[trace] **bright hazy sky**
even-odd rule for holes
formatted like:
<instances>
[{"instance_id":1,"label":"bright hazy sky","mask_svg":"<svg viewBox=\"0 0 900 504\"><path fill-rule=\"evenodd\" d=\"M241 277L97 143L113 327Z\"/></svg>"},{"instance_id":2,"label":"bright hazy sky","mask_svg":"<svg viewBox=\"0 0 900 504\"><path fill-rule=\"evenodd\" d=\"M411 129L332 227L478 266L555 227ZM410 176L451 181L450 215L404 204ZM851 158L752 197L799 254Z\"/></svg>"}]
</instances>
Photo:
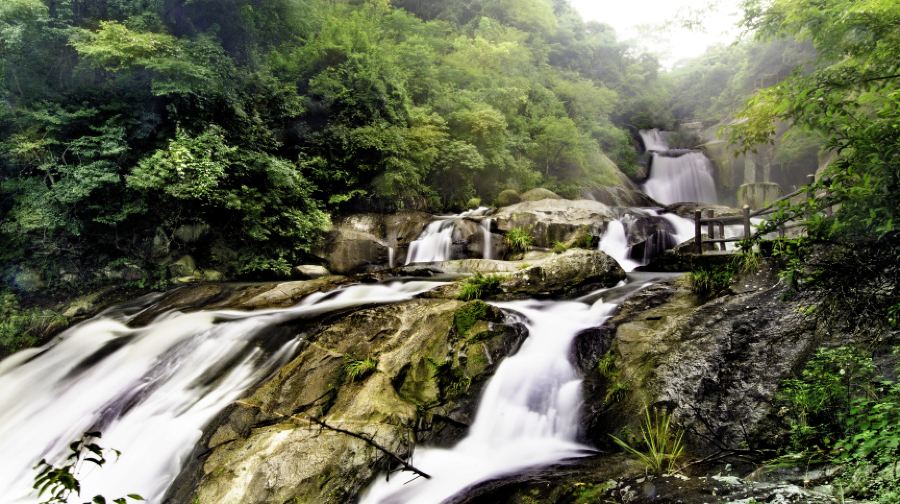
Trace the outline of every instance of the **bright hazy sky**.
<instances>
[{"instance_id":1,"label":"bright hazy sky","mask_svg":"<svg viewBox=\"0 0 900 504\"><path fill-rule=\"evenodd\" d=\"M570 0L571 4L579 11L584 19L598 21L614 27L620 40L634 41L638 47L657 55L664 66L670 67L676 64L679 60L699 56L709 47L718 43L725 44L735 41L741 30L735 25L739 18L739 0ZM703 28L695 30L684 28L678 19L697 19L703 22Z\"/></svg>"}]
</instances>

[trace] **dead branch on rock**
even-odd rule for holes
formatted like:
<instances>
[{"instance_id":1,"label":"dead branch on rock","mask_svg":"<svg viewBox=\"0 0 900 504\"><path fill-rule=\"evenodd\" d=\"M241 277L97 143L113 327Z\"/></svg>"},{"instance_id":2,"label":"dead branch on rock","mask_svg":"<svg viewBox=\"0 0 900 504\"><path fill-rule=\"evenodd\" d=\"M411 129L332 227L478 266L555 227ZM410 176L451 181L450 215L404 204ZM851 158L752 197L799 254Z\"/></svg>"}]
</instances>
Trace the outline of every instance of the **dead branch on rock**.
<instances>
[{"instance_id":1,"label":"dead branch on rock","mask_svg":"<svg viewBox=\"0 0 900 504\"><path fill-rule=\"evenodd\" d=\"M427 479L431 479L431 476L405 461L403 458L394 453L375 441L372 437L361 433L351 431L330 425L324 421L314 416L306 414L306 418L311 422L316 424L323 428L359 439L372 446L388 456L393 460L401 465L405 469Z\"/></svg>"}]
</instances>

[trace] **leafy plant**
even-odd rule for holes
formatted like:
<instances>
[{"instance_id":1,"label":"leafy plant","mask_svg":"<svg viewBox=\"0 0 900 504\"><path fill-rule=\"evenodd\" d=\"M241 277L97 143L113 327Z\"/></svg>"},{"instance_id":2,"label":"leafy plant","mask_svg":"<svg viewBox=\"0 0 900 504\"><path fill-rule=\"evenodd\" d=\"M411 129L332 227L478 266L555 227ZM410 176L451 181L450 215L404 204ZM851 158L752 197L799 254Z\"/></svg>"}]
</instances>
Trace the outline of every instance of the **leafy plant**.
<instances>
[{"instance_id":1,"label":"leafy plant","mask_svg":"<svg viewBox=\"0 0 900 504\"><path fill-rule=\"evenodd\" d=\"M111 453L117 457L121 454L117 450L101 448L95 441L101 437L100 432L87 432L79 440L72 442L69 446L70 453L61 466L55 466L43 459L34 467L37 472L34 478L33 488L37 491L41 504L66 504L70 502L71 497L80 496L81 490L81 485L77 477L82 465L88 462L102 468L108 461L107 456ZM109 502L117 504L125 504L129 500L143 502L144 498L137 494L130 494L126 496L108 500L105 496L97 495L90 500L90 504L105 504Z\"/></svg>"},{"instance_id":2,"label":"leafy plant","mask_svg":"<svg viewBox=\"0 0 900 504\"><path fill-rule=\"evenodd\" d=\"M484 275L479 272L474 275L467 278L461 283L458 298L465 301L468 301L485 298L498 291L499 291L502 280L501 276L492 274L490 275Z\"/></svg>"},{"instance_id":3,"label":"leafy plant","mask_svg":"<svg viewBox=\"0 0 900 504\"><path fill-rule=\"evenodd\" d=\"M613 351L608 351L598 362L597 367L599 374L606 379L606 390L604 396L604 404L608 404L619 401L628 388L624 381L621 378L621 372L617 367L615 363L615 355Z\"/></svg>"},{"instance_id":4,"label":"leafy plant","mask_svg":"<svg viewBox=\"0 0 900 504\"><path fill-rule=\"evenodd\" d=\"M830 449L836 441L848 432L847 420L853 404L859 399L868 397L872 390L875 368L871 358L851 347L844 346L833 348L821 348L807 364L799 378L785 380L777 398L786 405L785 417L790 429L791 443L794 449L804 450L814 447Z\"/></svg>"},{"instance_id":5,"label":"leafy plant","mask_svg":"<svg viewBox=\"0 0 900 504\"><path fill-rule=\"evenodd\" d=\"M37 344L43 336L63 327L67 324L67 318L53 311L36 308L22 309L19 304L18 298L11 292L0 292L0 355L14 352Z\"/></svg>"},{"instance_id":6,"label":"leafy plant","mask_svg":"<svg viewBox=\"0 0 900 504\"><path fill-rule=\"evenodd\" d=\"M509 230L504 237L504 242L512 253L521 253L526 252L533 242L533 239L530 233L525 229L517 227Z\"/></svg>"},{"instance_id":7,"label":"leafy plant","mask_svg":"<svg viewBox=\"0 0 900 504\"><path fill-rule=\"evenodd\" d=\"M728 289L733 279L734 274L730 267L723 267L702 267L691 272L689 278L691 290L696 294L703 297L710 297L722 293Z\"/></svg>"},{"instance_id":8,"label":"leafy plant","mask_svg":"<svg viewBox=\"0 0 900 504\"><path fill-rule=\"evenodd\" d=\"M459 336L465 337L469 330L481 319L487 314L489 308L487 304L480 300L476 300L466 304L454 312L454 324L456 332Z\"/></svg>"},{"instance_id":9,"label":"leafy plant","mask_svg":"<svg viewBox=\"0 0 900 504\"><path fill-rule=\"evenodd\" d=\"M369 357L360 360L349 358L345 358L344 373L346 377L350 382L354 382L367 376L376 370L378 362L374 357Z\"/></svg>"},{"instance_id":10,"label":"leafy plant","mask_svg":"<svg viewBox=\"0 0 900 504\"><path fill-rule=\"evenodd\" d=\"M560 254L565 252L569 250L570 246L560 241L555 241L553 245L552 250L555 254Z\"/></svg>"},{"instance_id":11,"label":"leafy plant","mask_svg":"<svg viewBox=\"0 0 900 504\"><path fill-rule=\"evenodd\" d=\"M639 444L636 448L616 436L610 435L615 443L642 463L647 471L656 474L670 473L678 470L679 463L684 454L683 432L672 425L670 412L659 408L649 408L645 408L641 431L642 436Z\"/></svg>"}]
</instances>

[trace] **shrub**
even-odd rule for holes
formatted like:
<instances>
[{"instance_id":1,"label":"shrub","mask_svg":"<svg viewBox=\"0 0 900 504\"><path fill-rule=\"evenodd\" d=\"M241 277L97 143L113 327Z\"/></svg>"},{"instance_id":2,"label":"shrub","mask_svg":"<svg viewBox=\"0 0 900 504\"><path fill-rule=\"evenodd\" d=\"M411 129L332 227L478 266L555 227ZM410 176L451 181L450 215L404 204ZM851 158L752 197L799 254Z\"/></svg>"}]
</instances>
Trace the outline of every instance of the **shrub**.
<instances>
[{"instance_id":1,"label":"shrub","mask_svg":"<svg viewBox=\"0 0 900 504\"><path fill-rule=\"evenodd\" d=\"M484 298L499 290L502 277L498 275L485 275L477 273L462 282L458 298L465 301L469 301Z\"/></svg>"},{"instance_id":2,"label":"shrub","mask_svg":"<svg viewBox=\"0 0 900 504\"><path fill-rule=\"evenodd\" d=\"M555 254L560 254L565 252L569 250L570 246L560 241L555 241L552 249Z\"/></svg>"},{"instance_id":3,"label":"shrub","mask_svg":"<svg viewBox=\"0 0 900 504\"><path fill-rule=\"evenodd\" d=\"M500 207L512 205L518 203L522 201L520 194L516 191L511 189L507 189L500 192L495 199L496 206Z\"/></svg>"},{"instance_id":4,"label":"shrub","mask_svg":"<svg viewBox=\"0 0 900 504\"><path fill-rule=\"evenodd\" d=\"M713 296L722 293L728 289L733 279L734 273L729 267L703 267L691 272L689 277L691 290L696 294L703 297Z\"/></svg>"},{"instance_id":5,"label":"shrub","mask_svg":"<svg viewBox=\"0 0 900 504\"><path fill-rule=\"evenodd\" d=\"M101 469L108 461L106 456L113 455L118 458L120 454L117 450L100 447L95 441L101 437L100 432L87 432L78 440L69 444L70 453L61 466L57 467L48 463L45 459L41 459L35 467L37 473L34 478L33 488L37 491L42 504L64 504L70 501L70 497L80 495L81 485L77 477L80 469L89 462ZM119 504L125 504L128 500L137 501L146 500L138 494L129 494L125 497L111 499L98 495L93 497L90 502L100 504L108 502Z\"/></svg>"},{"instance_id":6,"label":"shrub","mask_svg":"<svg viewBox=\"0 0 900 504\"><path fill-rule=\"evenodd\" d=\"M513 228L505 234L504 240L510 251L516 253L516 252L523 253L532 245L533 239L529 232L522 228Z\"/></svg>"},{"instance_id":7,"label":"shrub","mask_svg":"<svg viewBox=\"0 0 900 504\"><path fill-rule=\"evenodd\" d=\"M368 357L361 360L347 358L344 367L344 372L346 377L351 383L367 376L376 370L378 361L372 357Z\"/></svg>"},{"instance_id":8,"label":"shrub","mask_svg":"<svg viewBox=\"0 0 900 504\"><path fill-rule=\"evenodd\" d=\"M41 338L65 326L68 321L65 317L53 311L34 308L30 309L22 309L16 296L10 292L0 292L0 355L11 353L39 344Z\"/></svg>"},{"instance_id":9,"label":"shrub","mask_svg":"<svg viewBox=\"0 0 900 504\"><path fill-rule=\"evenodd\" d=\"M683 432L672 425L671 416L667 411L652 407L652 416L649 408L645 408L641 431L642 433L641 444L637 449L616 436L611 436L615 443L642 463L647 471L656 474L676 471L684 453Z\"/></svg>"}]
</instances>

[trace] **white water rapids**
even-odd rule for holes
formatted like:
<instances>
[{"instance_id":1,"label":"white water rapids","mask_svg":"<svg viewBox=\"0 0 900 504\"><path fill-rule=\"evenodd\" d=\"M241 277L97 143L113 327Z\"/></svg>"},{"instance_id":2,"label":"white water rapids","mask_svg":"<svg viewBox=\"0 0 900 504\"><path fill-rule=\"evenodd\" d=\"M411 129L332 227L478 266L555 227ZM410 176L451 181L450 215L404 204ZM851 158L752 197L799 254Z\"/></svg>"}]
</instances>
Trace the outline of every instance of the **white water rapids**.
<instances>
[{"instance_id":1,"label":"white water rapids","mask_svg":"<svg viewBox=\"0 0 900 504\"><path fill-rule=\"evenodd\" d=\"M590 448L576 443L580 407L582 402L580 377L570 361L570 349L575 336L584 329L599 326L609 315L616 305L598 301L593 304L571 301L540 301L531 300L495 304L501 308L519 313L525 317L529 335L518 352L504 360L486 386L474 421L467 436L452 449L416 448L410 463L431 475L431 479L411 479L404 474L377 480L362 499L363 504L437 504L474 483L515 472L522 469L585 454Z\"/></svg>"},{"instance_id":2,"label":"white water rapids","mask_svg":"<svg viewBox=\"0 0 900 504\"><path fill-rule=\"evenodd\" d=\"M67 456L67 445L87 431L102 430L101 446L120 450L123 455L100 470L85 469L80 476L85 499L97 494L114 497L137 492L152 502L159 502L202 434L202 429L217 413L293 356L301 342L301 335L292 334L278 341L266 341L266 329L291 319L309 317L356 306L405 301L442 283L421 281L383 285L355 285L327 293L315 293L293 308L245 312L224 310L165 314L146 327L131 328L126 325L132 317L112 314L95 318L67 331L45 347L23 351L0 362L0 503L37 503L31 491L34 464L43 457L55 462Z\"/></svg>"},{"instance_id":3,"label":"white water rapids","mask_svg":"<svg viewBox=\"0 0 900 504\"><path fill-rule=\"evenodd\" d=\"M486 207L479 207L457 215L443 216L430 223L415 241L410 243L405 264L447 261L453 259L452 255L453 235L456 228L456 222L467 217L477 217L482 216L490 209ZM491 237L490 230L491 220L486 218L479 224L482 229L485 251L482 258L491 259Z\"/></svg>"},{"instance_id":4,"label":"white water rapids","mask_svg":"<svg viewBox=\"0 0 900 504\"><path fill-rule=\"evenodd\" d=\"M681 202L693 202L718 203L718 198L713 173L713 163L700 151L671 151L663 133L656 129L639 131L647 152L651 154L650 175L644 184L644 192L653 199L665 205Z\"/></svg>"}]
</instances>

